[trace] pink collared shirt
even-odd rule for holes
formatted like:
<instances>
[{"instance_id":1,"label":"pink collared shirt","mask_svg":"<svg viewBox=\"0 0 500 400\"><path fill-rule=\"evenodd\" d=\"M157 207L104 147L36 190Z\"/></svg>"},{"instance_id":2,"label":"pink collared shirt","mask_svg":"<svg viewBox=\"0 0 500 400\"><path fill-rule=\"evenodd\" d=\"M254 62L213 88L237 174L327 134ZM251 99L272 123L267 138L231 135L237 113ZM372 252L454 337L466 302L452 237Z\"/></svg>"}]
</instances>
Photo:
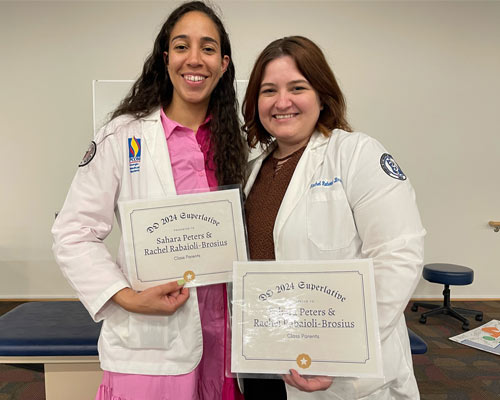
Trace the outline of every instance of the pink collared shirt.
<instances>
[{"instance_id":1,"label":"pink collared shirt","mask_svg":"<svg viewBox=\"0 0 500 400\"><path fill-rule=\"evenodd\" d=\"M185 193L195 189L206 189L218 186L210 143L209 117L200 125L196 134L189 128L183 126L177 122L170 119L166 116L163 110L161 110L161 121L165 132L175 184L178 193Z\"/></svg>"},{"instance_id":2,"label":"pink collared shirt","mask_svg":"<svg viewBox=\"0 0 500 400\"><path fill-rule=\"evenodd\" d=\"M235 387L233 379L224 377L226 340L225 327L227 322L226 297L225 283L197 288L198 299L203 335L203 355L199 365L192 373L186 375L176 383L185 386L187 395L193 386L192 379L193 374L195 378L194 387L201 399L215 399L232 400L241 396ZM162 109L160 115L166 138L177 193L187 193L193 190L208 190L218 185L211 147L209 126L210 116L199 126L196 134L190 129L168 118Z\"/></svg>"}]
</instances>

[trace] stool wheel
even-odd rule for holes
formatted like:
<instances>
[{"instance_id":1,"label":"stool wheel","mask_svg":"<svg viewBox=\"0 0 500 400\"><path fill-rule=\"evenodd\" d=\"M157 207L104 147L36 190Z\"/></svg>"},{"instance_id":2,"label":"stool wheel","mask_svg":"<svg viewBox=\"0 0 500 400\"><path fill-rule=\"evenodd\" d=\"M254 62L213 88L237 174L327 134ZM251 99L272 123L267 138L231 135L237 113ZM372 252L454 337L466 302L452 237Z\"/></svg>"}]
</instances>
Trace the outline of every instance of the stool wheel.
<instances>
[{"instance_id":1,"label":"stool wheel","mask_svg":"<svg viewBox=\"0 0 500 400\"><path fill-rule=\"evenodd\" d=\"M483 316L481 315L476 315L475 319L477 320L475 321L482 321L483 320Z\"/></svg>"},{"instance_id":2,"label":"stool wheel","mask_svg":"<svg viewBox=\"0 0 500 400\"><path fill-rule=\"evenodd\" d=\"M411 307L411 311L415 312L418 311L418 306L414 305Z\"/></svg>"},{"instance_id":3,"label":"stool wheel","mask_svg":"<svg viewBox=\"0 0 500 400\"><path fill-rule=\"evenodd\" d=\"M465 330L469 330L469 323L468 321L464 323L463 322L462 329Z\"/></svg>"},{"instance_id":4,"label":"stool wheel","mask_svg":"<svg viewBox=\"0 0 500 400\"><path fill-rule=\"evenodd\" d=\"M425 324L426 322L426 317L422 316L421 317L419 320L419 321L421 324Z\"/></svg>"}]
</instances>

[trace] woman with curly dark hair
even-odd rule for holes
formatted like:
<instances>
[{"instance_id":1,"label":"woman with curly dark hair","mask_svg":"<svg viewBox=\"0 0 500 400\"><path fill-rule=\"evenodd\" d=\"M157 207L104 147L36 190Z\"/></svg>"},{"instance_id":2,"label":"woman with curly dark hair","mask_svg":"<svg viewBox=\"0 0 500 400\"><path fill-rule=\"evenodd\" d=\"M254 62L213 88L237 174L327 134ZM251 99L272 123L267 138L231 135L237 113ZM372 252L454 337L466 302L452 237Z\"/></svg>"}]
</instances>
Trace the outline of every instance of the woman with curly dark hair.
<instances>
[{"instance_id":1,"label":"woman with curly dark hair","mask_svg":"<svg viewBox=\"0 0 500 400\"><path fill-rule=\"evenodd\" d=\"M220 37L220 54L227 56L227 66L216 87L208 98L209 102L206 114L211 116L209 127L212 134L210 138L218 182L222 185L243 182L245 170L246 150L242 140L236 133L240 131L237 113L237 103L234 83L235 79L235 72L234 65L231 59L231 48L229 38L220 19L216 15L213 10L201 2L189 2L173 11L163 26L155 41L153 51L145 62L141 76L134 84L130 92L113 114L112 119L128 113L138 118L147 116L160 105L165 109L172 104L174 89L173 83L165 69L168 64L168 54L165 55L171 33L177 21L186 13L198 11L207 15L215 25Z\"/></svg>"},{"instance_id":2,"label":"woman with curly dark hair","mask_svg":"<svg viewBox=\"0 0 500 400\"><path fill-rule=\"evenodd\" d=\"M152 198L193 191L207 191L216 186L243 183L247 149L240 133L234 84L235 75L229 39L222 23L213 10L203 2L184 3L172 12L158 34L151 54L145 62L142 73L127 96L113 113L111 121L97 133L81 163L64 205L53 227L55 256L64 274L93 318L103 323L98 346L103 377L96 399L158 400L168 398L191 399L235 399L241 396L233 380L225 377L225 326L227 319L226 286L222 284L188 289L183 286L183 281L164 284L139 292L132 289L127 279L122 242L116 263L102 242L112 229L114 215L119 201Z\"/></svg>"}]
</instances>

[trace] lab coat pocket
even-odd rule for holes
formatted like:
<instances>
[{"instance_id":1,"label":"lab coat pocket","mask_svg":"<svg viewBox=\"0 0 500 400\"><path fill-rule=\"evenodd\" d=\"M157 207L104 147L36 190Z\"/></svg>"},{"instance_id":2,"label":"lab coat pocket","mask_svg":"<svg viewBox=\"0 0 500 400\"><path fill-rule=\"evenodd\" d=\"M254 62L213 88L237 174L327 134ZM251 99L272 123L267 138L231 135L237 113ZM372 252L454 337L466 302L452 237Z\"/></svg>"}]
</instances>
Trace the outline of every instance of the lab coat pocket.
<instances>
[{"instance_id":1,"label":"lab coat pocket","mask_svg":"<svg viewBox=\"0 0 500 400\"><path fill-rule=\"evenodd\" d=\"M159 349L168 350L173 344L178 333L178 329L172 329L174 325L177 325L177 319L175 315L169 316L154 316L134 313L130 313L128 321L128 332L127 345L129 348L146 349Z\"/></svg>"},{"instance_id":2,"label":"lab coat pocket","mask_svg":"<svg viewBox=\"0 0 500 400\"><path fill-rule=\"evenodd\" d=\"M307 196L307 231L308 237L321 251L333 251L342 249L350 245L356 234L356 229L351 209L344 191L340 190L317 189L309 192Z\"/></svg>"},{"instance_id":3,"label":"lab coat pocket","mask_svg":"<svg viewBox=\"0 0 500 400\"><path fill-rule=\"evenodd\" d=\"M111 334L106 339L112 346L125 347L131 349L162 349L166 350L170 348L175 339L178 334L178 330L174 328L178 325L177 319L173 316L153 316L128 312L116 305L114 312L104 321Z\"/></svg>"}]
</instances>

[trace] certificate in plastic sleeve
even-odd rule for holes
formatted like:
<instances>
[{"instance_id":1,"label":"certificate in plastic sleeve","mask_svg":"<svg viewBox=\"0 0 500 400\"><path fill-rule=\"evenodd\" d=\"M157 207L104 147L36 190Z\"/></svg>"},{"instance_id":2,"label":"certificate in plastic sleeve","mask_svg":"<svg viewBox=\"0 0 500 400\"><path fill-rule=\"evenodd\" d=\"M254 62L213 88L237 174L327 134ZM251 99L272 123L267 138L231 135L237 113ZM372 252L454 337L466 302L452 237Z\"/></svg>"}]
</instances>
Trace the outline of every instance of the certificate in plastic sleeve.
<instances>
[{"instance_id":1,"label":"certificate in plastic sleeve","mask_svg":"<svg viewBox=\"0 0 500 400\"><path fill-rule=\"evenodd\" d=\"M372 263L371 259L336 261L235 262L233 283L232 358L232 373L259 373L288 374L292 368L304 375L321 375L355 377L382 377L380 344Z\"/></svg>"},{"instance_id":2,"label":"certificate in plastic sleeve","mask_svg":"<svg viewBox=\"0 0 500 400\"><path fill-rule=\"evenodd\" d=\"M231 281L233 261L239 260L243 261L247 260L246 237L239 188L182 195L160 200L136 200L120 203L119 208L129 281L135 290L141 290L164 283L185 279L187 287L207 285Z\"/></svg>"}]
</instances>

